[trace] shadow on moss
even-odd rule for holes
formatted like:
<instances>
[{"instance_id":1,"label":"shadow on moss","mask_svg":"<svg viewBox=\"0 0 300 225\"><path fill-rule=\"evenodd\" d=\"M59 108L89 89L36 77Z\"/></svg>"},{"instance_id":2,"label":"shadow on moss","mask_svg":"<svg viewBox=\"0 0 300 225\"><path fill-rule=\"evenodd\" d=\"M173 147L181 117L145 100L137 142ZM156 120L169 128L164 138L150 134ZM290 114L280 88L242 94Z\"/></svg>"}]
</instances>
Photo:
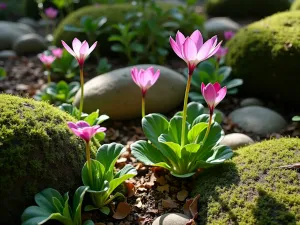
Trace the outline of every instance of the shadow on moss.
<instances>
[{"instance_id":1,"label":"shadow on moss","mask_svg":"<svg viewBox=\"0 0 300 225\"><path fill-rule=\"evenodd\" d=\"M296 225L296 220L295 215L290 212L289 211L283 204L279 202L273 197L262 190L259 190L259 196L257 202L256 208L253 209L253 213L257 221L256 222L257 225L266 225L281 224L292 225ZM272 218L272 221L269 219Z\"/></svg>"}]
</instances>

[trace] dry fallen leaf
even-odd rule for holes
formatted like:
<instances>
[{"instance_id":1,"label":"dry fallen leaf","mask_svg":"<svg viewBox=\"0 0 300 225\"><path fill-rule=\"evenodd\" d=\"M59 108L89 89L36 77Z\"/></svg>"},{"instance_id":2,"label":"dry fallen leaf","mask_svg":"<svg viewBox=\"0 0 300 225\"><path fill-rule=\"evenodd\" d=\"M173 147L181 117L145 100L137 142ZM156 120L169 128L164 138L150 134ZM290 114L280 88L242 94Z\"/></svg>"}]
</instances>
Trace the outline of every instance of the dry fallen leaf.
<instances>
[{"instance_id":1,"label":"dry fallen leaf","mask_svg":"<svg viewBox=\"0 0 300 225\"><path fill-rule=\"evenodd\" d=\"M156 178L154 174L152 173L149 181L144 183L144 186L147 188L152 188L150 187L154 186L154 182L156 181Z\"/></svg>"},{"instance_id":2,"label":"dry fallen leaf","mask_svg":"<svg viewBox=\"0 0 300 225\"><path fill-rule=\"evenodd\" d=\"M177 198L179 201L183 201L187 198L188 194L188 191L186 190L182 190L177 193Z\"/></svg>"},{"instance_id":3,"label":"dry fallen leaf","mask_svg":"<svg viewBox=\"0 0 300 225\"><path fill-rule=\"evenodd\" d=\"M124 182L127 189L127 197L131 197L134 196L135 192L135 187L133 183L126 181Z\"/></svg>"},{"instance_id":4,"label":"dry fallen leaf","mask_svg":"<svg viewBox=\"0 0 300 225\"><path fill-rule=\"evenodd\" d=\"M300 169L300 163L296 163L294 164L282 166L278 167L280 168L293 169Z\"/></svg>"},{"instance_id":5,"label":"dry fallen leaf","mask_svg":"<svg viewBox=\"0 0 300 225\"><path fill-rule=\"evenodd\" d=\"M161 176L157 178L156 181L157 183L161 185L165 185L167 182L164 176Z\"/></svg>"},{"instance_id":6,"label":"dry fallen leaf","mask_svg":"<svg viewBox=\"0 0 300 225\"><path fill-rule=\"evenodd\" d=\"M178 207L176 203L172 200L171 199L167 200L164 200L163 198L162 203L163 208L177 208Z\"/></svg>"},{"instance_id":7,"label":"dry fallen leaf","mask_svg":"<svg viewBox=\"0 0 300 225\"><path fill-rule=\"evenodd\" d=\"M199 193L198 195L191 199L186 200L186 202L183 207L184 214L188 216L191 216L194 220L198 215L198 201L200 197Z\"/></svg>"},{"instance_id":8,"label":"dry fallen leaf","mask_svg":"<svg viewBox=\"0 0 300 225\"><path fill-rule=\"evenodd\" d=\"M136 201L136 202L135 206L139 208L142 208L143 205L141 201L141 198L137 198Z\"/></svg>"},{"instance_id":9,"label":"dry fallen leaf","mask_svg":"<svg viewBox=\"0 0 300 225\"><path fill-rule=\"evenodd\" d=\"M157 190L161 192L165 192L164 191L168 193L169 191L169 186L167 183L166 185L160 186L157 187Z\"/></svg>"},{"instance_id":10,"label":"dry fallen leaf","mask_svg":"<svg viewBox=\"0 0 300 225\"><path fill-rule=\"evenodd\" d=\"M123 219L129 215L131 210L131 208L129 204L125 202L120 202L117 207L117 208L112 217L116 219Z\"/></svg>"}]
</instances>

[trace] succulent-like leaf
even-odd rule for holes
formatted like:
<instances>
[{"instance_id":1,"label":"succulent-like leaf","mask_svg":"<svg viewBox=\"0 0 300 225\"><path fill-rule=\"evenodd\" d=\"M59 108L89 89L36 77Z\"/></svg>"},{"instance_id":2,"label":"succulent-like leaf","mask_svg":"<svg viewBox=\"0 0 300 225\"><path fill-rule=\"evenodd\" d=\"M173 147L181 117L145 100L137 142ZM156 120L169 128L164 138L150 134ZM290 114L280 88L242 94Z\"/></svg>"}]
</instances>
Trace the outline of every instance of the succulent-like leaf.
<instances>
[{"instance_id":1,"label":"succulent-like leaf","mask_svg":"<svg viewBox=\"0 0 300 225\"><path fill-rule=\"evenodd\" d=\"M94 191L104 191L106 187L104 182L105 180L105 168L99 161L91 159L90 163L91 167L91 172L92 180L91 180L87 162L84 165L82 169L82 179L83 183L85 186L89 186L91 188L87 191L89 192Z\"/></svg>"},{"instance_id":2,"label":"succulent-like leaf","mask_svg":"<svg viewBox=\"0 0 300 225\"><path fill-rule=\"evenodd\" d=\"M194 123L193 122L198 116L203 114L204 112L204 107L203 105L199 103L194 101L195 102L190 102L187 106L187 122L190 124ZM178 112L174 115L181 116L182 116L182 111ZM202 96L201 94L200 96Z\"/></svg>"},{"instance_id":3,"label":"succulent-like leaf","mask_svg":"<svg viewBox=\"0 0 300 225\"><path fill-rule=\"evenodd\" d=\"M202 139L199 138L204 129L206 129L208 127L208 123L207 123L202 122L198 123L192 127L190 131L188 133L188 139L189 143L196 143L198 144L202 142Z\"/></svg>"},{"instance_id":4,"label":"succulent-like leaf","mask_svg":"<svg viewBox=\"0 0 300 225\"><path fill-rule=\"evenodd\" d=\"M114 178L118 178L123 176L127 174L133 174L137 175L137 171L136 171L135 167L134 167L130 164L126 164L122 169L115 174Z\"/></svg>"},{"instance_id":5,"label":"succulent-like leaf","mask_svg":"<svg viewBox=\"0 0 300 225\"><path fill-rule=\"evenodd\" d=\"M85 194L89 188L88 186L80 186L75 192L73 199L73 205L72 209L73 215L73 221L75 225L80 225L82 220L81 217L81 211L83 199Z\"/></svg>"}]
</instances>

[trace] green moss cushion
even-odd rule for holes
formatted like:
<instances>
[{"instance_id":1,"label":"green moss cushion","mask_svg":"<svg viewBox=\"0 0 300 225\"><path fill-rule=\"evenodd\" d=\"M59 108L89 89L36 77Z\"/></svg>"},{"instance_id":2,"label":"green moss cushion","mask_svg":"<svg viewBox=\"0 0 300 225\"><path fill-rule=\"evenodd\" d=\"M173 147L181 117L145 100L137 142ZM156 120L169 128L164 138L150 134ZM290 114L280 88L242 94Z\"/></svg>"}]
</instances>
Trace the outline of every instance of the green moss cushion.
<instances>
[{"instance_id":1,"label":"green moss cushion","mask_svg":"<svg viewBox=\"0 0 300 225\"><path fill-rule=\"evenodd\" d=\"M293 169L283 169L278 167L300 162L300 139L293 138L281 138L283 139L269 140L239 149L231 160L222 165L207 170L201 175L197 179L194 190L192 194L200 194L199 211L199 217L200 225L223 225L227 224L250 225L300 225L300 171Z\"/></svg>"},{"instance_id":2,"label":"green moss cushion","mask_svg":"<svg viewBox=\"0 0 300 225\"><path fill-rule=\"evenodd\" d=\"M46 103L18 97L14 96L0 94L0 169L1 173L0 180L0 224L11 225L20 224L20 217L24 209L34 202L34 195L47 187L55 188L64 193L74 189L81 185L81 170L85 160L85 152L84 143L69 131L65 121L75 121L72 117Z\"/></svg>"},{"instance_id":3,"label":"green moss cushion","mask_svg":"<svg viewBox=\"0 0 300 225\"><path fill-rule=\"evenodd\" d=\"M83 16L89 16L96 19L102 16L107 17L107 22L105 26L109 26L113 24L124 23L125 14L134 9L135 6L128 4L102 4L98 6L87 6L80 9L70 14L63 20L61 22L56 29L54 33L54 39L53 41L55 46L61 46L61 40L64 40L66 43L71 44L72 40L76 37L83 40L88 38L82 33L73 32L65 31L64 30L65 25L79 26L80 20ZM102 55L112 54L111 53L110 47L112 43L107 41L108 37L116 32L119 33L114 29L112 29L110 34L102 34L98 40L98 47ZM172 4L163 3L159 3L159 5L164 11L168 10L174 7ZM184 29L189 32L192 30L186 27Z\"/></svg>"},{"instance_id":4,"label":"green moss cushion","mask_svg":"<svg viewBox=\"0 0 300 225\"><path fill-rule=\"evenodd\" d=\"M291 6L290 10L300 10L300 0L294 0L294 1Z\"/></svg>"},{"instance_id":5,"label":"green moss cushion","mask_svg":"<svg viewBox=\"0 0 300 225\"><path fill-rule=\"evenodd\" d=\"M290 6L289 0L206 0L205 8L207 13L211 16L221 16L236 17L243 18L262 17L274 14L276 12L288 10Z\"/></svg>"},{"instance_id":6,"label":"green moss cushion","mask_svg":"<svg viewBox=\"0 0 300 225\"><path fill-rule=\"evenodd\" d=\"M244 79L244 86L240 89L248 94L256 95L268 98L270 97L279 99L287 102L299 99L300 93L299 85L300 83L300 37L300 11L279 13L254 23L240 30L235 36L227 45L229 49L226 59L226 63L232 67L234 76Z\"/></svg>"}]
</instances>

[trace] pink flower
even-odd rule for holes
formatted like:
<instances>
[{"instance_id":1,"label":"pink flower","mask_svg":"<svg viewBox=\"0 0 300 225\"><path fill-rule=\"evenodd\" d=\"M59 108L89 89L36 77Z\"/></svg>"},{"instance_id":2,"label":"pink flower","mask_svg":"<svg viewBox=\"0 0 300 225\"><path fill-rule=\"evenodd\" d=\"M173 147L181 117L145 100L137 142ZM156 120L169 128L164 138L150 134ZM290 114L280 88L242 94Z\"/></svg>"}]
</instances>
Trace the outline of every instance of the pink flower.
<instances>
[{"instance_id":1,"label":"pink flower","mask_svg":"<svg viewBox=\"0 0 300 225\"><path fill-rule=\"evenodd\" d=\"M81 138L88 143L95 134L97 133L106 131L106 128L104 127L100 127L100 125L98 125L90 126L87 122L83 121L78 121L77 123L69 122L67 123L69 128L70 128L75 135Z\"/></svg>"},{"instance_id":2,"label":"pink flower","mask_svg":"<svg viewBox=\"0 0 300 225\"><path fill-rule=\"evenodd\" d=\"M0 2L0 9L6 9L7 8L7 4L4 2Z\"/></svg>"},{"instance_id":3,"label":"pink flower","mask_svg":"<svg viewBox=\"0 0 300 225\"><path fill-rule=\"evenodd\" d=\"M208 83L206 86L203 82L201 85L201 91L204 98L209 108L211 115L213 112L215 107L223 100L226 95L227 90L226 86L222 88L221 89L221 85L218 83L213 83L215 84Z\"/></svg>"},{"instance_id":4,"label":"pink flower","mask_svg":"<svg viewBox=\"0 0 300 225\"><path fill-rule=\"evenodd\" d=\"M63 53L63 49L59 48L55 48L57 49L53 49L52 52L53 55L58 58L61 58Z\"/></svg>"},{"instance_id":5,"label":"pink flower","mask_svg":"<svg viewBox=\"0 0 300 225\"><path fill-rule=\"evenodd\" d=\"M81 42L76 38L74 38L72 44L73 49L71 49L62 39L62 43L66 50L77 59L78 62L80 67L82 67L84 63L85 60L88 56L95 48L97 44L97 42L95 42L90 48L89 45L86 41Z\"/></svg>"},{"instance_id":6,"label":"pink flower","mask_svg":"<svg viewBox=\"0 0 300 225\"><path fill-rule=\"evenodd\" d=\"M217 42L217 36L215 36L210 39L204 43L203 44L203 39L202 35L199 30L195 30L190 37L185 37L179 30L176 35L176 40L175 42L171 36L170 38L170 42L171 46L175 53L187 63L189 70L189 75L193 75L192 74L195 68L200 62L205 60L209 58L215 54L218 50L221 44L221 41L218 45Z\"/></svg>"},{"instance_id":7,"label":"pink flower","mask_svg":"<svg viewBox=\"0 0 300 225\"><path fill-rule=\"evenodd\" d=\"M134 67L131 71L131 75L134 82L141 88L142 94L144 96L149 88L156 82L160 75L160 70L154 71L153 67L150 67L145 70L142 69L138 70L138 69Z\"/></svg>"},{"instance_id":8,"label":"pink flower","mask_svg":"<svg viewBox=\"0 0 300 225\"><path fill-rule=\"evenodd\" d=\"M228 40L232 39L232 38L235 34L235 32L231 31L225 31L224 34L225 39Z\"/></svg>"},{"instance_id":9,"label":"pink flower","mask_svg":"<svg viewBox=\"0 0 300 225\"><path fill-rule=\"evenodd\" d=\"M227 48L220 46L220 48L218 50L215 55L218 60L219 60L223 57L228 53L228 48Z\"/></svg>"},{"instance_id":10,"label":"pink flower","mask_svg":"<svg viewBox=\"0 0 300 225\"><path fill-rule=\"evenodd\" d=\"M41 54L38 55L38 56L42 63L48 68L50 68L52 63L54 62L56 58L55 57L51 55L47 55L43 53Z\"/></svg>"},{"instance_id":11,"label":"pink flower","mask_svg":"<svg viewBox=\"0 0 300 225\"><path fill-rule=\"evenodd\" d=\"M48 8L46 8L45 11L45 15L50 19L55 19L56 18L58 14L58 10L54 9L56 8L50 7Z\"/></svg>"}]
</instances>

